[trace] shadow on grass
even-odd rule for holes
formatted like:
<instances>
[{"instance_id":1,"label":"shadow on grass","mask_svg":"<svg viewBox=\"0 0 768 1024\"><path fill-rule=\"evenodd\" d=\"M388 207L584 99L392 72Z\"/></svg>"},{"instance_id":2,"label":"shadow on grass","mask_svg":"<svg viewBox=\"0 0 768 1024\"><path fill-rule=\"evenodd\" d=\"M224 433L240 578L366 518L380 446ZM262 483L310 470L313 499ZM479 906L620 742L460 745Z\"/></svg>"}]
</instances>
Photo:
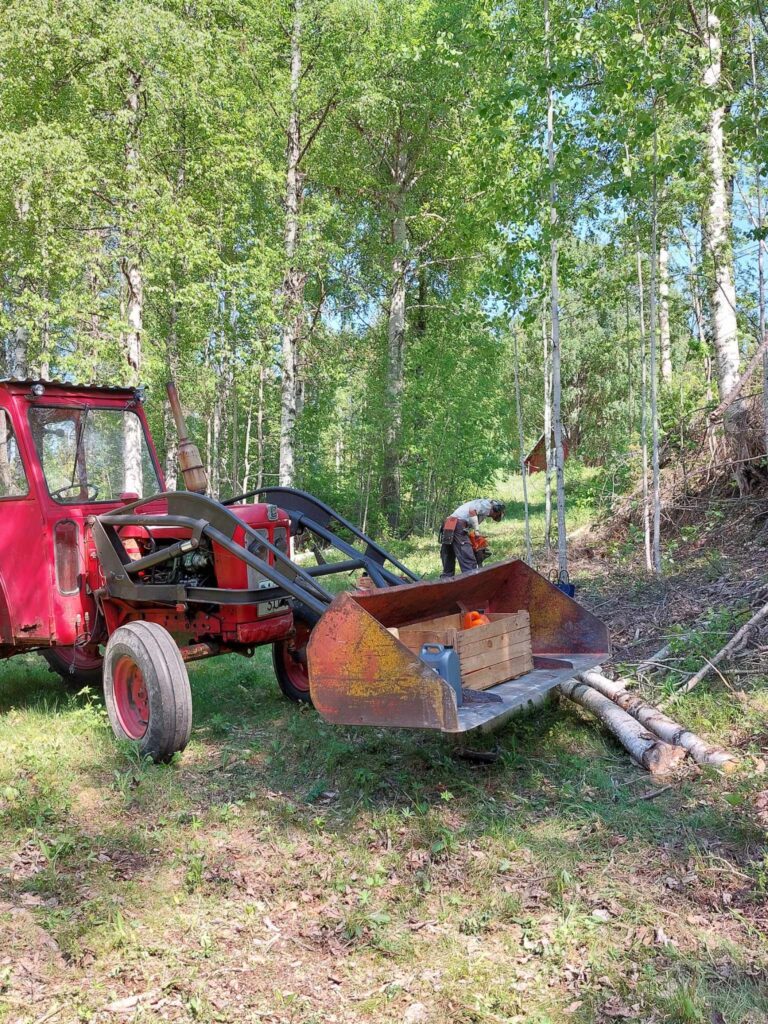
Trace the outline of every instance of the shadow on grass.
<instances>
[{"instance_id":1,"label":"shadow on grass","mask_svg":"<svg viewBox=\"0 0 768 1024\"><path fill-rule=\"evenodd\" d=\"M18 853L32 843L45 851L46 867L34 874L0 877L0 898L16 904L26 895L42 899L37 918L75 964L92 944L119 942L126 916L139 915L161 880L179 900L196 893L217 901L227 894L227 844L245 828L248 855L281 856L289 874L291 847L307 843L318 861L338 860L342 879L371 857L371 847L401 858L398 873L408 878L408 856L413 852L422 868L413 873L414 884L459 898L449 865L469 874L465 928L483 927L485 903L514 871L534 896L522 895L514 917L535 934L541 914L585 903L590 885L607 901L618 899L631 922L650 921L667 902L664 877L690 871L690 860L715 855L724 870L743 875L760 852L763 836L737 806L709 798L706 779L692 778L649 800L653 784L599 729L566 706L549 705L486 741L501 754L495 765L477 766L456 759L449 741L437 735L396 730L338 728L325 724L312 709L291 705L280 695L269 668L269 651L260 651L251 662L232 656L191 666L196 719L189 751L168 767L143 764L111 739L101 706L92 699L68 696L42 664L28 657L5 666L0 677L0 714L7 716L0 743L14 765L14 777L0 773L0 785L19 790L3 817L5 840ZM718 980L755 1006L761 983L742 964L704 955L677 957L673 949L633 950L635 960L664 963L674 981L649 998L671 1020L700 1019L686 1006L717 1005ZM682 897L688 909L720 910L720 890ZM612 882L617 857L637 873L635 884ZM748 917L754 890L733 897L731 908ZM491 868L470 858L477 851L495 850ZM572 1020L593 1020L595 1008L588 1001ZM593 929L588 904L582 915Z\"/></svg>"}]
</instances>

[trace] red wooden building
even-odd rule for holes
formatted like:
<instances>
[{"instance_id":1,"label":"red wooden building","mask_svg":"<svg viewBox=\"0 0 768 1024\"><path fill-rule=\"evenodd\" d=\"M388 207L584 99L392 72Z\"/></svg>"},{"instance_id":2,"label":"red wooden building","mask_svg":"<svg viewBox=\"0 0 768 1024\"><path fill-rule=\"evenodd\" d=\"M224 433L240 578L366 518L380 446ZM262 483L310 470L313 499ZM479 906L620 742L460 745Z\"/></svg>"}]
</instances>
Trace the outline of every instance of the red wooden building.
<instances>
[{"instance_id":1,"label":"red wooden building","mask_svg":"<svg viewBox=\"0 0 768 1024\"><path fill-rule=\"evenodd\" d=\"M546 470L546 453L545 436L543 433L540 437L525 459L524 463L529 474ZM563 435L563 452L564 462L569 457L569 446L567 438ZM551 444L554 464L554 436Z\"/></svg>"}]
</instances>

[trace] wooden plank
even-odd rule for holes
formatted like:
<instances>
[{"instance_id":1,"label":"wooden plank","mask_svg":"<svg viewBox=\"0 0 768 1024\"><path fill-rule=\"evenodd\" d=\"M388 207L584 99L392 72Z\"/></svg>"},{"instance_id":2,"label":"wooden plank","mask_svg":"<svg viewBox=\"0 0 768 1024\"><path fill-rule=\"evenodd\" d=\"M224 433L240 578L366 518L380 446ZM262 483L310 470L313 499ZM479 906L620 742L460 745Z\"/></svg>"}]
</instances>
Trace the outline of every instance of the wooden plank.
<instances>
[{"instance_id":1,"label":"wooden plank","mask_svg":"<svg viewBox=\"0 0 768 1024\"><path fill-rule=\"evenodd\" d=\"M499 652L512 648L521 643L526 643L530 646L530 629L526 627L521 627L511 632L504 633L477 641L470 637L459 635L457 639L459 653L462 658L469 658L481 653L493 650Z\"/></svg>"},{"instance_id":2,"label":"wooden plank","mask_svg":"<svg viewBox=\"0 0 768 1024\"><path fill-rule=\"evenodd\" d=\"M460 660L462 677L475 671L522 657L532 659L530 638L526 637L516 644L506 648L502 651L498 649L477 653L468 658L462 653Z\"/></svg>"},{"instance_id":3,"label":"wooden plank","mask_svg":"<svg viewBox=\"0 0 768 1024\"><path fill-rule=\"evenodd\" d=\"M462 676L462 685L472 690L482 690L518 677L533 669L532 657L526 655L502 662L469 674L466 678Z\"/></svg>"},{"instance_id":4,"label":"wooden plank","mask_svg":"<svg viewBox=\"0 0 768 1024\"><path fill-rule=\"evenodd\" d=\"M459 642L460 646L467 644L475 644L485 639L505 634L519 628L530 628L530 621L528 613L516 613L518 614L503 617L484 625L461 631Z\"/></svg>"},{"instance_id":5,"label":"wooden plank","mask_svg":"<svg viewBox=\"0 0 768 1024\"><path fill-rule=\"evenodd\" d=\"M460 629L462 624L462 616L458 613L454 613L447 615L417 620L400 627L400 631L411 629Z\"/></svg>"},{"instance_id":6,"label":"wooden plank","mask_svg":"<svg viewBox=\"0 0 768 1024\"><path fill-rule=\"evenodd\" d=\"M438 643L448 646L456 647L456 630L452 629L415 630L411 628L406 629L401 627L399 639L407 648L419 653L424 643Z\"/></svg>"}]
</instances>

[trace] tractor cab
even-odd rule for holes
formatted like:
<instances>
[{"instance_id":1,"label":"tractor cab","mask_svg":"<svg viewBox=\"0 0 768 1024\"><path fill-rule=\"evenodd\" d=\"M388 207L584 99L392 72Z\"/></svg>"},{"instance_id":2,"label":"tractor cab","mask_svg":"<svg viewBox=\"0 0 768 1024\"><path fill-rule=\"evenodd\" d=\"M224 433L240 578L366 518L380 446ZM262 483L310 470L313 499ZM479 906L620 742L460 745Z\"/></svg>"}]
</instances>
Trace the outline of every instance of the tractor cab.
<instances>
[{"instance_id":1,"label":"tractor cab","mask_svg":"<svg viewBox=\"0 0 768 1024\"><path fill-rule=\"evenodd\" d=\"M0 641L15 648L75 645L86 633L86 617L92 622L96 611L92 596L84 593L82 583L86 569L86 520L130 501L164 491L163 476L147 428L140 390L78 387L62 382L0 381L0 504L3 514L0 535Z\"/></svg>"}]
</instances>

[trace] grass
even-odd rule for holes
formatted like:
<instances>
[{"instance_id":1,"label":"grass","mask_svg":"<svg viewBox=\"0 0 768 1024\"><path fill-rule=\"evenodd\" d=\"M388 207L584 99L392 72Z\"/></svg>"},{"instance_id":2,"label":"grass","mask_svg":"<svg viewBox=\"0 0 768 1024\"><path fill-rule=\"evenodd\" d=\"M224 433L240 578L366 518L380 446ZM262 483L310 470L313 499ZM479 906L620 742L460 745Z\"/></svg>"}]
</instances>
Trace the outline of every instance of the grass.
<instances>
[{"instance_id":1,"label":"grass","mask_svg":"<svg viewBox=\"0 0 768 1024\"><path fill-rule=\"evenodd\" d=\"M69 695L36 655L20 656L0 666L0 1022L26 1024L118 1021L283 1022L305 1024L417 1020L463 1024L504 1024L611 1021L756 1024L768 1015L765 822L756 811L766 706L762 679L738 708L714 686L689 695L680 712L690 725L721 741L747 736L745 768L731 777L689 771L662 791L598 729L571 707L547 706L497 736L500 759L482 768L457 759L449 743L431 734L332 727L280 697L267 652L261 649L251 661L232 656L190 665L196 722L190 747L171 765L142 764L130 746L116 745L97 694ZM520 523L508 520L496 530L498 554L520 542ZM413 553L436 572L436 549L425 541Z\"/></svg>"}]
</instances>

